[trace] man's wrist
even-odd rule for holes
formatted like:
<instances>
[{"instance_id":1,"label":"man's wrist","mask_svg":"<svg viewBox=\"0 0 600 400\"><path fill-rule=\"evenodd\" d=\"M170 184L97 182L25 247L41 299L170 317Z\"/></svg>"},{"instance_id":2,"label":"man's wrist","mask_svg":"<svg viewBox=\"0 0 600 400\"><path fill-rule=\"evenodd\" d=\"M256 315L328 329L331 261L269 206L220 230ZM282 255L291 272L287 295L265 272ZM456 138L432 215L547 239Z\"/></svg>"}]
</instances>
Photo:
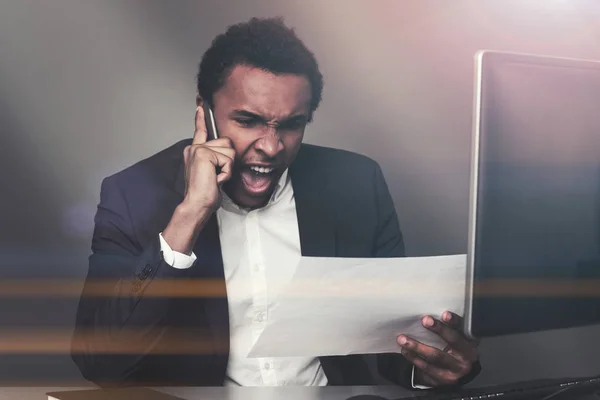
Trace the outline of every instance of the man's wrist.
<instances>
[{"instance_id":1,"label":"man's wrist","mask_svg":"<svg viewBox=\"0 0 600 400\"><path fill-rule=\"evenodd\" d=\"M162 233L163 238L167 241L172 250L187 255L191 255L196 239L212 213L211 211L205 208L196 207L184 201L176 207L170 220L167 226Z\"/></svg>"},{"instance_id":2,"label":"man's wrist","mask_svg":"<svg viewBox=\"0 0 600 400\"><path fill-rule=\"evenodd\" d=\"M214 211L208 207L200 206L185 199L174 209L173 218L180 218L186 221L198 231L198 232L202 230L202 228Z\"/></svg>"}]
</instances>

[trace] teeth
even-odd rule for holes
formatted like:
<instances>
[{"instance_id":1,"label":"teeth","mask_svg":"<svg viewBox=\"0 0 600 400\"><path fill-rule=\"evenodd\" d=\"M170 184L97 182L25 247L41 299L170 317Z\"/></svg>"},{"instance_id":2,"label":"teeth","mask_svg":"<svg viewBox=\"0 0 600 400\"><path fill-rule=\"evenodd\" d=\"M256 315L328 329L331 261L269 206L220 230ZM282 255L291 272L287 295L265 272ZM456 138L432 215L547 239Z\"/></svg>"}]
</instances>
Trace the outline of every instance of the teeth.
<instances>
[{"instance_id":1,"label":"teeth","mask_svg":"<svg viewBox=\"0 0 600 400\"><path fill-rule=\"evenodd\" d=\"M265 174L267 174L273 171L273 168L261 167L256 166L252 166L249 168L253 171Z\"/></svg>"}]
</instances>

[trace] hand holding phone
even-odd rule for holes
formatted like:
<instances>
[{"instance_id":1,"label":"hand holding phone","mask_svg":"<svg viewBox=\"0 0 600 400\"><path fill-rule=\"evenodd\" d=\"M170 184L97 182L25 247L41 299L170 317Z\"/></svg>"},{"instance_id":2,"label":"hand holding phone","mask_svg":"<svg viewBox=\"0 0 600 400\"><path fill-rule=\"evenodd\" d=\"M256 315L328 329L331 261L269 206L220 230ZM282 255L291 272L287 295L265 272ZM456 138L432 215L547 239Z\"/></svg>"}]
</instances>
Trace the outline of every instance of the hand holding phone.
<instances>
[{"instance_id":1,"label":"hand holding phone","mask_svg":"<svg viewBox=\"0 0 600 400\"><path fill-rule=\"evenodd\" d=\"M230 138L218 138L214 121L214 116L211 111L204 112L205 107L200 106L196 108L194 137L191 144L185 148L183 153L185 170L185 192L183 201L177 208L163 233L163 237L174 251L190 255L199 233L211 216L220 206L221 196L220 185L231 178L235 153Z\"/></svg>"},{"instance_id":2,"label":"hand holding phone","mask_svg":"<svg viewBox=\"0 0 600 400\"><path fill-rule=\"evenodd\" d=\"M206 115L204 110L209 108L203 105L196 108L195 129L192 144L185 149L184 154L186 186L186 196L190 202L201 207L212 209L218 208L220 197L219 185L230 179L235 155L230 138L218 138L214 121L214 116L210 110Z\"/></svg>"}]
</instances>

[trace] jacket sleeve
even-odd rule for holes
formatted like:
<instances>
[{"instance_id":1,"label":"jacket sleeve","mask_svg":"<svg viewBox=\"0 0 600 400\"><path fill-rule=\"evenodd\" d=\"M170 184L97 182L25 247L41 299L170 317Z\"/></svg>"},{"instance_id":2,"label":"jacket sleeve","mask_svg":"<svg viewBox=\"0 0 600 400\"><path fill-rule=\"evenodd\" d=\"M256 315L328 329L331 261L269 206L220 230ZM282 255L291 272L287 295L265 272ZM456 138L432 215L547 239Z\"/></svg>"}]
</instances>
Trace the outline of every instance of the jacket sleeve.
<instances>
[{"instance_id":1,"label":"jacket sleeve","mask_svg":"<svg viewBox=\"0 0 600 400\"><path fill-rule=\"evenodd\" d=\"M160 295L174 288L179 280L187 278L188 270L175 269L166 264L160 250L159 236L151 243L142 248L136 238L126 201L114 178L107 178L102 182L100 200L95 218L95 225L92 242L92 254L89 258L89 268L76 315L76 325L71 348L72 358L86 379L102 386L120 385L129 381L141 380L140 371L144 369L144 365L152 362L152 354L169 345L162 339L168 326L167 313L170 303L168 296Z\"/></svg>"},{"instance_id":2,"label":"jacket sleeve","mask_svg":"<svg viewBox=\"0 0 600 400\"><path fill-rule=\"evenodd\" d=\"M378 227L373 252L373 257L405 257L405 250L404 243L393 201L379 165L375 167L374 180L378 214ZM413 365L399 353L387 353L377 355L377 368L381 376L390 381L411 390L416 389L412 384ZM473 367L473 371L460 382L461 385L469 382L477 376L482 368L478 361Z\"/></svg>"}]
</instances>

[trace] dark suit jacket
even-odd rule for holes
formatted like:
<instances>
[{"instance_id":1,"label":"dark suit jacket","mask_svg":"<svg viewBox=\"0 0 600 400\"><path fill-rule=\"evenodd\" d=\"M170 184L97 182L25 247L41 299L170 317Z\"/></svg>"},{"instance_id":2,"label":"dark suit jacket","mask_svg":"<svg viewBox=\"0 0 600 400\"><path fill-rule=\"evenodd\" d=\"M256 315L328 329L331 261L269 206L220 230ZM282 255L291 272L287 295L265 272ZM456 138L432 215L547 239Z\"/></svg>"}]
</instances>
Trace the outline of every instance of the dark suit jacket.
<instances>
[{"instance_id":1,"label":"dark suit jacket","mask_svg":"<svg viewBox=\"0 0 600 400\"><path fill-rule=\"evenodd\" d=\"M166 226L184 194L183 149L191 140L184 140L104 180L101 189L101 197L96 216L88 274L78 309L72 356L85 378L101 385L141 384L152 385L217 386L224 384L229 348L229 318L223 267L217 224L214 216L198 238L194 251L198 258L193 268L179 271L166 264L162 257L158 235ZM344 151L303 144L289 171L294 189L302 254L306 256L341 257L404 257L403 241L393 203L379 166L367 157ZM320 357L321 364L331 385L367 385L376 383L361 355L338 357ZM397 383L410 388L411 365L399 354L377 355L380 374ZM166 287L178 293L184 293L191 287L194 295L163 295Z\"/></svg>"}]
</instances>

